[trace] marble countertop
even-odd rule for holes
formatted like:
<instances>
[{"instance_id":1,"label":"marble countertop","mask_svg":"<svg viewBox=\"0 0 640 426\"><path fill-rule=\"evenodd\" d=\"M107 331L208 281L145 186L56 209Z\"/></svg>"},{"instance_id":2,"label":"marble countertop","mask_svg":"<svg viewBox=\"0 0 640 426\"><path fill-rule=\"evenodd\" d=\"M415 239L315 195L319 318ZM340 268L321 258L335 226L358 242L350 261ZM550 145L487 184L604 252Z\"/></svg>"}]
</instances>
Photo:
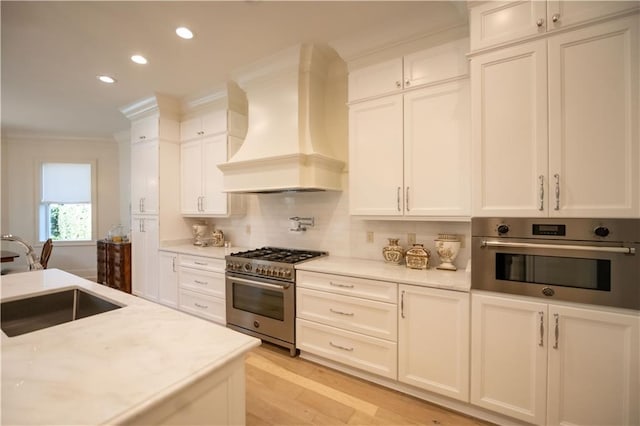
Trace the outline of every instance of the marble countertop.
<instances>
[{"instance_id":1,"label":"marble countertop","mask_svg":"<svg viewBox=\"0 0 640 426\"><path fill-rule=\"evenodd\" d=\"M296 266L296 270L336 274L398 283L468 292L471 286L470 270L445 271L432 268L425 270L410 269L403 265L396 265L388 264L382 261L329 256L302 263Z\"/></svg>"},{"instance_id":2,"label":"marble countertop","mask_svg":"<svg viewBox=\"0 0 640 426\"><path fill-rule=\"evenodd\" d=\"M221 247L215 247L211 246L205 247L196 246L190 243L184 243L168 243L162 244L159 250L164 251L190 255L207 257L219 259L224 259L226 255L242 251L250 250L249 248L233 246L229 248Z\"/></svg>"},{"instance_id":3,"label":"marble countertop","mask_svg":"<svg viewBox=\"0 0 640 426\"><path fill-rule=\"evenodd\" d=\"M259 340L204 320L89 281L56 269L3 275L1 285L3 302L30 295L50 293L63 289L80 288L123 306L119 309L14 337L1 336L2 350L2 424L109 424L122 421L143 411L149 404L162 399L221 368L259 344Z\"/></svg>"}]
</instances>

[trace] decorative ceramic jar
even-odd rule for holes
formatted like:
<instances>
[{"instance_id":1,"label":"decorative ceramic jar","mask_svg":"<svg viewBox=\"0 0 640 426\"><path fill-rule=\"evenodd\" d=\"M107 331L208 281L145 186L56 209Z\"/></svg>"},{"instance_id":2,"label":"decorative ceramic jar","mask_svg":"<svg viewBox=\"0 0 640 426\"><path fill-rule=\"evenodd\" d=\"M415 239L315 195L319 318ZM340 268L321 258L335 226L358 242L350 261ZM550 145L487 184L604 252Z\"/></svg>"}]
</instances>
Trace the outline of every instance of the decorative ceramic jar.
<instances>
[{"instance_id":1,"label":"decorative ceramic jar","mask_svg":"<svg viewBox=\"0 0 640 426\"><path fill-rule=\"evenodd\" d=\"M453 263L459 252L461 244L459 237L457 235L443 234L439 234L437 239L435 240L436 244L436 251L442 263L436 269L456 271L457 269Z\"/></svg>"},{"instance_id":2,"label":"decorative ceramic jar","mask_svg":"<svg viewBox=\"0 0 640 426\"><path fill-rule=\"evenodd\" d=\"M405 252L404 248L398 244L399 240L394 238L388 238L389 245L384 247L382 251L385 262L395 264L401 264L404 256Z\"/></svg>"},{"instance_id":3,"label":"decorative ceramic jar","mask_svg":"<svg viewBox=\"0 0 640 426\"><path fill-rule=\"evenodd\" d=\"M431 255L429 250L424 248L423 244L414 244L413 247L406 252L406 267L414 269L428 269L428 265L430 256Z\"/></svg>"},{"instance_id":4,"label":"decorative ceramic jar","mask_svg":"<svg viewBox=\"0 0 640 426\"><path fill-rule=\"evenodd\" d=\"M216 247L223 247L225 241L223 232L220 230L216 230L212 231L212 245Z\"/></svg>"}]
</instances>

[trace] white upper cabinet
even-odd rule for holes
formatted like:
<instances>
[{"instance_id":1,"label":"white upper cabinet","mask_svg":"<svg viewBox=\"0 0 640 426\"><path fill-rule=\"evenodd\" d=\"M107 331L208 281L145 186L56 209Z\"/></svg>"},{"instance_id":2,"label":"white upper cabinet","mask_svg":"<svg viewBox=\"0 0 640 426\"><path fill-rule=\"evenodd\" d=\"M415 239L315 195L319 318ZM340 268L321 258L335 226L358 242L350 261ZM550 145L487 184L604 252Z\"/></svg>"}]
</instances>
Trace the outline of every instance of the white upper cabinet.
<instances>
[{"instance_id":1,"label":"white upper cabinet","mask_svg":"<svg viewBox=\"0 0 640 426\"><path fill-rule=\"evenodd\" d=\"M241 140L231 135L243 134L246 129L246 118L224 108L202 114L184 121L180 124L181 142L181 178L180 182L181 190L181 213L186 216L215 216L224 217L244 213L244 197L239 194L227 194L223 192L223 173L218 169L217 164L225 163L232 152L240 146Z\"/></svg>"},{"instance_id":2,"label":"white upper cabinet","mask_svg":"<svg viewBox=\"0 0 640 426\"><path fill-rule=\"evenodd\" d=\"M131 142L133 143L140 142L157 139L159 135L159 116L154 115L148 117L137 120L131 122Z\"/></svg>"},{"instance_id":3,"label":"white upper cabinet","mask_svg":"<svg viewBox=\"0 0 640 426\"><path fill-rule=\"evenodd\" d=\"M348 95L349 102L361 100L372 97L397 93L407 89L440 82L467 75L468 71L468 62L465 56L469 48L469 38L462 38L398 58L359 69L350 72L348 80L349 84Z\"/></svg>"},{"instance_id":4,"label":"white upper cabinet","mask_svg":"<svg viewBox=\"0 0 640 426\"><path fill-rule=\"evenodd\" d=\"M544 178L547 174L548 148L547 125L546 41L536 41L476 57L471 61L472 97L472 132L474 139L472 146L472 179L474 215L497 216L507 215L530 216L543 215L545 210Z\"/></svg>"},{"instance_id":5,"label":"white upper cabinet","mask_svg":"<svg viewBox=\"0 0 640 426\"><path fill-rule=\"evenodd\" d=\"M551 0L547 1L533 0L526 1L499 1L485 2L471 8L470 13L470 24L471 46L472 51L516 41L577 24L609 16L639 7L638 2L630 1L565 1Z\"/></svg>"},{"instance_id":6,"label":"white upper cabinet","mask_svg":"<svg viewBox=\"0 0 640 426\"><path fill-rule=\"evenodd\" d=\"M353 105L349 109L349 154L350 212L354 215L403 215L402 195L403 187L403 119L402 115L403 103L403 95L395 95Z\"/></svg>"},{"instance_id":7,"label":"white upper cabinet","mask_svg":"<svg viewBox=\"0 0 640 426\"><path fill-rule=\"evenodd\" d=\"M472 133L476 139L473 143L473 211L475 216L503 216L635 217L640 214L638 110L639 95L638 80L638 15L557 34L548 38L476 56L472 60Z\"/></svg>"},{"instance_id":8,"label":"white upper cabinet","mask_svg":"<svg viewBox=\"0 0 640 426\"><path fill-rule=\"evenodd\" d=\"M131 164L135 165L131 170L131 210L133 214L158 214L159 208L159 142L156 138L140 143L131 144Z\"/></svg>"},{"instance_id":9,"label":"white upper cabinet","mask_svg":"<svg viewBox=\"0 0 640 426\"><path fill-rule=\"evenodd\" d=\"M183 142L213 134L227 131L227 110L216 110L218 111L209 112L187 120L182 121L180 124L180 140Z\"/></svg>"},{"instance_id":10,"label":"white upper cabinet","mask_svg":"<svg viewBox=\"0 0 640 426\"><path fill-rule=\"evenodd\" d=\"M639 134L639 53L638 15L560 34L548 39L549 109L549 216L590 217L594 216L631 217L640 215Z\"/></svg>"},{"instance_id":11,"label":"white upper cabinet","mask_svg":"<svg viewBox=\"0 0 640 426\"><path fill-rule=\"evenodd\" d=\"M404 81L400 86L401 93L371 98L373 94L384 92L375 90L377 71L389 69L390 62L358 70L350 74L350 82L356 82L354 92L369 99L349 104L349 150L350 214L365 216L468 217L470 213L470 137L469 132L470 114L466 51L468 46L467 38L441 45L404 57ZM362 84L366 79L370 85Z\"/></svg>"}]
</instances>

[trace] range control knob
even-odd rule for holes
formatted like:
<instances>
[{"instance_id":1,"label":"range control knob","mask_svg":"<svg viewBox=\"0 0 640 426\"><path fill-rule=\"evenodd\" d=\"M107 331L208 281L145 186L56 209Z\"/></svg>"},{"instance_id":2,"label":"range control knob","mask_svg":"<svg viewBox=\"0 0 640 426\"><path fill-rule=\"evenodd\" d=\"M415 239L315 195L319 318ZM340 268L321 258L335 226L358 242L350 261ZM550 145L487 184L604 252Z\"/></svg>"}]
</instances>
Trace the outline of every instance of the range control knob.
<instances>
[{"instance_id":1,"label":"range control knob","mask_svg":"<svg viewBox=\"0 0 640 426\"><path fill-rule=\"evenodd\" d=\"M601 237L606 237L610 234L610 230L606 227L602 226L599 226L595 228L594 232L596 236Z\"/></svg>"},{"instance_id":2,"label":"range control knob","mask_svg":"<svg viewBox=\"0 0 640 426\"><path fill-rule=\"evenodd\" d=\"M505 234L509 232L509 226L505 224L500 224L497 228L497 232L500 234Z\"/></svg>"},{"instance_id":3,"label":"range control knob","mask_svg":"<svg viewBox=\"0 0 640 426\"><path fill-rule=\"evenodd\" d=\"M244 266L244 270L248 272L251 272L252 268L252 267L251 263L245 263Z\"/></svg>"}]
</instances>

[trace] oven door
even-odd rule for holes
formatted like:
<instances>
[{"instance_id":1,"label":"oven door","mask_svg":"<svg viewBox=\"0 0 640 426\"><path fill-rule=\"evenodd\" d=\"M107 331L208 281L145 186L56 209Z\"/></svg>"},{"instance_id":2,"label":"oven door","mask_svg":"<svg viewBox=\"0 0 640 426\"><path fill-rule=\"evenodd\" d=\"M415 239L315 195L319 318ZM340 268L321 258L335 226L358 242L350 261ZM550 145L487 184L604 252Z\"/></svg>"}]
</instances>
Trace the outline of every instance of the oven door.
<instances>
[{"instance_id":1,"label":"oven door","mask_svg":"<svg viewBox=\"0 0 640 426\"><path fill-rule=\"evenodd\" d=\"M520 239L500 239L485 237L473 237L472 256L472 288L477 289L540 297L546 297L559 300L636 309L640 309L640 287L637 282L640 271L640 261L637 244L626 245L610 243Z\"/></svg>"},{"instance_id":2,"label":"oven door","mask_svg":"<svg viewBox=\"0 0 640 426\"><path fill-rule=\"evenodd\" d=\"M244 276L226 273L226 304L227 324L247 330L252 333L263 335L290 343L294 343L295 331L295 284L276 280L248 278Z\"/></svg>"}]
</instances>

